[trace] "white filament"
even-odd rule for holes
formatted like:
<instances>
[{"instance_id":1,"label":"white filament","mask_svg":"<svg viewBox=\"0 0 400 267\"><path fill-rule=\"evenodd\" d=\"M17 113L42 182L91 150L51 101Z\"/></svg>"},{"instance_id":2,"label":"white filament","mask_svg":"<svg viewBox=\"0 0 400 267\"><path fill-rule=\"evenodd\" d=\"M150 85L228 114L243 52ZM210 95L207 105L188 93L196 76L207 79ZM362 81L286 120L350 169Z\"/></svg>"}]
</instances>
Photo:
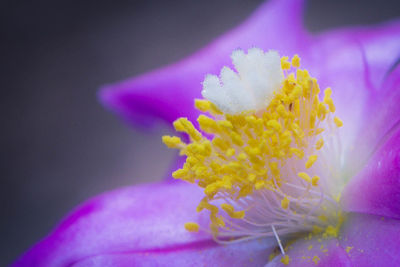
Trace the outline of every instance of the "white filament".
<instances>
[{"instance_id":1,"label":"white filament","mask_svg":"<svg viewBox=\"0 0 400 267\"><path fill-rule=\"evenodd\" d=\"M275 189L261 189L256 191L244 198L233 199L229 192L219 191L214 204L227 203L233 206L235 210L246 210L246 216L238 221L225 216L224 220L228 227L220 230L215 240L220 243L225 244L234 243L257 238L270 237L275 237L283 255L284 253L279 236L285 237L291 234L313 231L315 225L323 229L330 225L337 225L338 219L335 212L340 210L339 204L336 198L342 187L343 182L340 172L340 164L342 155L339 132L329 114L327 120L318 124L316 128L320 127L326 129L318 138L313 137L306 133L304 141L309 144L309 149L305 149L305 157L301 160L294 158L288 158L279 165L280 172L282 180L280 186L274 178ZM318 175L320 179L317 186L313 186L297 177L297 173L304 170L305 162L310 154L318 154L318 160L306 171ZM316 140L321 137L326 141L321 150L314 151ZM281 201L285 196L291 201L287 209L282 208ZM327 220L320 220L321 215L325 216Z\"/></svg>"},{"instance_id":2,"label":"white filament","mask_svg":"<svg viewBox=\"0 0 400 267\"><path fill-rule=\"evenodd\" d=\"M274 226L273 224L272 227L271 225L274 234L277 241L282 254L285 255L285 252L283 248L282 244L278 235Z\"/></svg>"}]
</instances>

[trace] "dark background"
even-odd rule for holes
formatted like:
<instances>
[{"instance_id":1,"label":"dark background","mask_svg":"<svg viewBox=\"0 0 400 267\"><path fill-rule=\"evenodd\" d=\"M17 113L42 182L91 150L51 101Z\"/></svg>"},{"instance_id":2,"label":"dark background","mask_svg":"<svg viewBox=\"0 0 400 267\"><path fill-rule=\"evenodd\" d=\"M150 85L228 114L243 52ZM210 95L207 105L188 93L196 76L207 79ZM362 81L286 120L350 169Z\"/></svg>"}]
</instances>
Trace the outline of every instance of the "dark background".
<instances>
[{"instance_id":1,"label":"dark background","mask_svg":"<svg viewBox=\"0 0 400 267\"><path fill-rule=\"evenodd\" d=\"M97 102L96 93L99 86L142 73L185 57L203 46L247 17L263 1L259 0L250 0L155 1L143 0L139 1L11 1L1 1L1 41L0 45L1 117L1 171L0 200L1 213L0 236L0 266L7 265L47 233L65 214L82 201L103 191L147 181L156 181L164 177L173 156L160 142L161 135L170 132L164 124L149 134L129 127L101 107ZM304 21L309 30L317 32L345 25L374 23L400 16L399 1L316 0L308 2Z\"/></svg>"}]
</instances>

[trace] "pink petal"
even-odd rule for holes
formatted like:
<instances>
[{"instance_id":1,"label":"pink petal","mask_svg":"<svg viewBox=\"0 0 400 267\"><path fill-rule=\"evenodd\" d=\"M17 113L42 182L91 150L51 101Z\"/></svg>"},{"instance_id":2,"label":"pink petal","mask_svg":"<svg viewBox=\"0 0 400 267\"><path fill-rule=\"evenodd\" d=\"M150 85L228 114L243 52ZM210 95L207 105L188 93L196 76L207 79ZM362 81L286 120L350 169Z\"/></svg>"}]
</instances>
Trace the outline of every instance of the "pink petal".
<instances>
[{"instance_id":1,"label":"pink petal","mask_svg":"<svg viewBox=\"0 0 400 267\"><path fill-rule=\"evenodd\" d=\"M122 189L103 194L88 201L73 212L48 236L23 255L13 266L68 266L74 263L90 261L90 260L123 262L147 260L151 263L162 259L169 260L173 257L181 257L182 260L189 261L201 250L209 256L224 254L225 249L214 242L208 234L202 233L195 234L187 232L184 228L184 223L189 221L198 222L203 228L208 228L208 220L205 212L197 213L195 209L203 194L196 186L184 183L166 183L162 184L152 184ZM238 250L243 250L242 254L236 255L233 259L244 262L252 257L256 260L264 259L265 255L259 252L271 246L265 242L255 242L231 247L228 251L232 253ZM249 251L245 251L244 247L248 247Z\"/></svg>"},{"instance_id":2,"label":"pink petal","mask_svg":"<svg viewBox=\"0 0 400 267\"><path fill-rule=\"evenodd\" d=\"M302 238L289 247L287 254L289 257L289 265L284 265L281 261L282 256L279 255L266 265L266 267L283 266L300 266L305 267L309 266L328 267L332 266L339 267L352 266L343 248L339 246L339 241L336 239L322 240L318 241L318 239L304 240L306 239ZM313 260L316 255L318 258L318 265ZM323 250L327 250L326 252Z\"/></svg>"},{"instance_id":3,"label":"pink petal","mask_svg":"<svg viewBox=\"0 0 400 267\"><path fill-rule=\"evenodd\" d=\"M400 55L400 21L399 19L373 26L351 29L348 34L352 36L355 40L359 42L365 56L365 60L369 69L365 69L368 81L367 80L368 87L377 91L382 90L382 85L384 82L388 71L397 60Z\"/></svg>"},{"instance_id":4,"label":"pink petal","mask_svg":"<svg viewBox=\"0 0 400 267\"><path fill-rule=\"evenodd\" d=\"M398 77L399 70L395 71L388 77L388 73L400 56L400 21L397 20L378 26L356 31L350 31L351 36L359 43L366 65L364 77L364 91L368 92L368 95L364 102L361 117L357 120L352 122L361 121L360 128L355 133L356 138L352 144L355 149L355 154L350 156L349 164L353 165L354 170L363 165L385 135L398 121L400 110L397 104L400 99L399 87L400 83ZM361 98L350 98L348 105L349 108L347 114L353 114L354 110L355 102Z\"/></svg>"},{"instance_id":5,"label":"pink petal","mask_svg":"<svg viewBox=\"0 0 400 267\"><path fill-rule=\"evenodd\" d=\"M382 215L395 218L400 218L400 132L398 128L387 141L375 152L362 171L356 177L352 178L342 194L342 201L343 205L347 211L359 212L373 214ZM392 115L398 117L399 112Z\"/></svg>"},{"instance_id":6,"label":"pink petal","mask_svg":"<svg viewBox=\"0 0 400 267\"><path fill-rule=\"evenodd\" d=\"M317 239L305 240L303 237L291 245L287 251L290 261L289 266L333 266L337 267L342 266L360 266L364 267L381 266L400 266L400 255L399 251L400 245L400 221L398 220L372 215L354 213L349 215L341 229L338 239ZM267 264L268 267L277 266L284 266L281 262L281 256L278 256L271 262ZM319 259L317 264L312 260L316 255Z\"/></svg>"},{"instance_id":7,"label":"pink petal","mask_svg":"<svg viewBox=\"0 0 400 267\"><path fill-rule=\"evenodd\" d=\"M366 155L368 158L373 152L373 151L379 148L378 146L384 144L385 139L389 138L398 125L400 120L400 66L397 66L387 74L382 84L380 89L372 93L365 106L364 118L363 126L357 134L361 137L354 143L358 155ZM370 147L366 147L366 144L374 144ZM367 162L360 162L360 165L365 163Z\"/></svg>"},{"instance_id":8,"label":"pink petal","mask_svg":"<svg viewBox=\"0 0 400 267\"><path fill-rule=\"evenodd\" d=\"M322 46L322 54L327 54L326 48L330 48L330 53L335 53L333 46L328 47L325 45L336 44L342 47L341 43L348 44L353 51L354 55L349 54L342 58L338 58L330 60L339 67L342 66L346 67L355 63L353 62L358 60L358 54L361 53L362 59L366 65L362 69L364 73L361 78L365 80L365 89L370 90L380 90L383 82L388 71L396 61L400 55L400 19L370 26L361 26L338 29L324 33L315 37L315 48L319 50L317 46ZM353 77L350 81L358 77ZM345 58L346 61L340 60ZM361 88L353 88L356 90ZM336 78L332 77L332 80Z\"/></svg>"},{"instance_id":9,"label":"pink petal","mask_svg":"<svg viewBox=\"0 0 400 267\"><path fill-rule=\"evenodd\" d=\"M104 254L81 260L74 265L78 267L89 266L164 266L168 265L173 266L228 266L232 267L237 266L264 266L272 249L271 245L265 240L261 241L256 240L247 242L225 246L215 244L214 246L210 245L193 248L184 248L177 250L167 250L143 252L139 253L109 254Z\"/></svg>"},{"instance_id":10,"label":"pink petal","mask_svg":"<svg viewBox=\"0 0 400 267\"><path fill-rule=\"evenodd\" d=\"M302 1L274 0L263 5L247 20L235 29L227 33L206 47L185 60L166 67L120 83L104 87L100 93L100 98L103 104L129 121L145 124L152 124L154 117L171 122L177 118L183 116L194 120L197 114L193 107L194 99L200 97L204 76L208 73L218 74L223 65L231 65L230 55L233 50L239 48L246 49L255 46L267 49L277 49L283 54L292 55L297 52L306 50L308 46L307 36L302 27L301 17Z\"/></svg>"},{"instance_id":11,"label":"pink petal","mask_svg":"<svg viewBox=\"0 0 400 267\"><path fill-rule=\"evenodd\" d=\"M344 249L348 249L347 255L353 265L350 266L361 266L365 267L380 266L400 266L400 221L382 217L364 214L364 215L358 214L360 215L353 214L348 219L342 230L340 244Z\"/></svg>"},{"instance_id":12,"label":"pink petal","mask_svg":"<svg viewBox=\"0 0 400 267\"><path fill-rule=\"evenodd\" d=\"M67 265L89 256L105 253L122 253L126 251L142 251L169 248L185 244L189 246L208 241L210 237L206 235L196 235L188 233L183 226L186 221L196 221L203 222L201 216L195 212L196 206L202 196L202 192L194 186L183 183L170 183L168 184L154 184L131 187L110 192L94 198L85 203L73 212L47 237L29 251L17 262L16 266L25 266L31 264L38 266L58 266Z\"/></svg>"},{"instance_id":13,"label":"pink petal","mask_svg":"<svg viewBox=\"0 0 400 267\"><path fill-rule=\"evenodd\" d=\"M400 20L371 27L354 27L323 33L313 38L310 54L305 57L303 65L319 80L321 88L332 87L334 101L337 108L337 114L344 122L344 126L341 130L341 136L345 154L346 172L353 176L365 162L381 138L396 121L392 120L398 110L376 104L387 101L388 97L386 93L392 90L384 83L387 73L396 61L400 51ZM385 127L380 127L381 119L385 120ZM382 114L380 118L375 119L378 114ZM398 96L392 93L391 97ZM394 98L395 103L399 98Z\"/></svg>"}]
</instances>

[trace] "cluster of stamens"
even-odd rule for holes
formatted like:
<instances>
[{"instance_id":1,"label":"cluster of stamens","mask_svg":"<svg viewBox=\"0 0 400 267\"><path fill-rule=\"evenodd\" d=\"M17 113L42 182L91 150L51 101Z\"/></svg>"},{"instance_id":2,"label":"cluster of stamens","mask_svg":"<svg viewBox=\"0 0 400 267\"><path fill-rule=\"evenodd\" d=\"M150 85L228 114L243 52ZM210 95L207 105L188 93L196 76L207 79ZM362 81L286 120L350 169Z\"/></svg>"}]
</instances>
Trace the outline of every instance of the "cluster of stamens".
<instances>
[{"instance_id":1,"label":"cluster of stamens","mask_svg":"<svg viewBox=\"0 0 400 267\"><path fill-rule=\"evenodd\" d=\"M310 76L307 70L300 69L300 59L296 54L289 63L288 57L282 57L280 64L285 75L282 83L274 91L265 108L258 110L249 110L234 114L224 112L208 99L195 100L195 107L205 114L200 115L197 120L200 130L196 129L190 121L185 118L179 118L174 123L175 131L187 133L191 141L187 144L179 137L164 136L163 141L168 147L180 150L180 154L187 157L184 167L174 172L172 177L196 184L204 190L204 197L197 206L197 212L205 210L209 211L211 232L216 240L222 243L236 242L253 238L285 236L301 232L319 232L325 237L336 236L341 219L338 197L337 182L340 163L340 145L337 130L343 124L339 118L334 116L335 108L331 95L332 91L328 87L322 94L316 79ZM199 227L196 223L188 223L184 226L190 231L198 231Z\"/></svg>"}]
</instances>

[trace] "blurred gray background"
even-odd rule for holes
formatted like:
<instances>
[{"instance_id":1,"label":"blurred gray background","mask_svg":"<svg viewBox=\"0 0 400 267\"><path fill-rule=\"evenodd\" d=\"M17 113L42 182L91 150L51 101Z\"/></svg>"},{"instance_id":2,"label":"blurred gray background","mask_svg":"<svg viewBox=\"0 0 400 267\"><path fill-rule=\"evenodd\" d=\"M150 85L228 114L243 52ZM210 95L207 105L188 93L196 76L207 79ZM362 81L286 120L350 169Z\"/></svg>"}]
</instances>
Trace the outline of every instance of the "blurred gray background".
<instances>
[{"instance_id":1,"label":"blurred gray background","mask_svg":"<svg viewBox=\"0 0 400 267\"><path fill-rule=\"evenodd\" d=\"M149 1L48 1L1 1L1 76L1 139L1 185L0 266L7 265L47 233L68 211L81 202L101 192L123 186L163 179L174 155L161 144L161 135L169 132L166 125L161 125L149 134L123 123L99 105L96 98L97 89L102 85L130 77L178 60L197 50L227 30L237 25L250 14L263 1L255 0ZM308 2L304 20L310 32L318 32L341 26L359 24L369 24L400 16L400 1L314 0Z\"/></svg>"}]
</instances>

